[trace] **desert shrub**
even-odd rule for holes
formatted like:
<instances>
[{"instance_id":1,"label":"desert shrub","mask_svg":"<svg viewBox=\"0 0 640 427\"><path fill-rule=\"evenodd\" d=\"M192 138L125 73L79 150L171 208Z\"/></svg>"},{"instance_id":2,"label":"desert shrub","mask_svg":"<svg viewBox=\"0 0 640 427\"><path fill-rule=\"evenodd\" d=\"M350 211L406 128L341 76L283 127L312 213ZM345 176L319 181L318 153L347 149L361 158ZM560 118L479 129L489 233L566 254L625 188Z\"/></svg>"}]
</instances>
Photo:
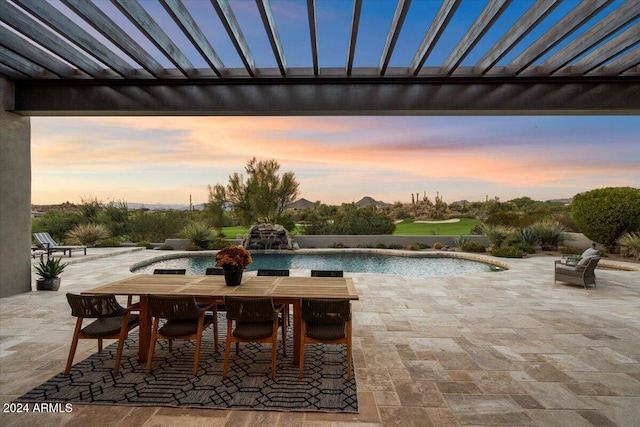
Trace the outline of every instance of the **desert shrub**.
<instances>
[{"instance_id":1,"label":"desert shrub","mask_svg":"<svg viewBox=\"0 0 640 427\"><path fill-rule=\"evenodd\" d=\"M222 237L214 237L208 244L208 249L213 250L218 250L231 245L230 241Z\"/></svg>"},{"instance_id":2,"label":"desert shrub","mask_svg":"<svg viewBox=\"0 0 640 427\"><path fill-rule=\"evenodd\" d=\"M94 246L101 240L109 237L109 231L104 225L98 224L92 224L79 224L72 229L66 234L68 243L76 245Z\"/></svg>"},{"instance_id":3,"label":"desert shrub","mask_svg":"<svg viewBox=\"0 0 640 427\"><path fill-rule=\"evenodd\" d=\"M523 242L516 242L511 245L511 246L522 251L524 253L534 254L536 251L535 247L533 245Z\"/></svg>"},{"instance_id":4,"label":"desert shrub","mask_svg":"<svg viewBox=\"0 0 640 427\"><path fill-rule=\"evenodd\" d=\"M507 258L522 258L524 252L514 246L505 246L503 247L497 247L492 250L491 253L493 256Z\"/></svg>"},{"instance_id":5,"label":"desert shrub","mask_svg":"<svg viewBox=\"0 0 640 427\"><path fill-rule=\"evenodd\" d=\"M481 224L476 224L471 228L470 233L472 235L482 235L483 233L483 225Z\"/></svg>"},{"instance_id":6,"label":"desert shrub","mask_svg":"<svg viewBox=\"0 0 640 427\"><path fill-rule=\"evenodd\" d=\"M214 239L215 235L213 229L206 224L202 222L194 222L186 225L182 230L180 235L190 240L193 245L197 247L197 249L190 249L192 250L205 249L208 247L208 243Z\"/></svg>"},{"instance_id":7,"label":"desert shrub","mask_svg":"<svg viewBox=\"0 0 640 427\"><path fill-rule=\"evenodd\" d=\"M50 209L41 216L33 219L32 222L32 232L48 232L54 240L60 242L64 241L66 233L72 229L77 225L83 222L82 216L78 212Z\"/></svg>"},{"instance_id":8,"label":"desert shrub","mask_svg":"<svg viewBox=\"0 0 640 427\"><path fill-rule=\"evenodd\" d=\"M507 240L511 236L515 233L515 229L511 227L499 225L495 225L491 226L487 225L483 225L483 232L482 234L488 238L491 244L495 247L501 247Z\"/></svg>"},{"instance_id":9,"label":"desert shrub","mask_svg":"<svg viewBox=\"0 0 640 427\"><path fill-rule=\"evenodd\" d=\"M430 245L418 242L413 244L409 247L409 249L414 250L421 250L430 248Z\"/></svg>"},{"instance_id":10,"label":"desert shrub","mask_svg":"<svg viewBox=\"0 0 640 427\"><path fill-rule=\"evenodd\" d=\"M529 227L525 227L517 230L516 235L518 241L532 246L538 246L540 243L540 239L533 230Z\"/></svg>"},{"instance_id":11,"label":"desert shrub","mask_svg":"<svg viewBox=\"0 0 640 427\"><path fill-rule=\"evenodd\" d=\"M120 247L123 240L119 237L109 237L111 238L101 239L99 242L98 246L103 247Z\"/></svg>"},{"instance_id":12,"label":"desert shrub","mask_svg":"<svg viewBox=\"0 0 640 427\"><path fill-rule=\"evenodd\" d=\"M386 244L382 243L378 243L375 247L378 249L386 249L388 248Z\"/></svg>"},{"instance_id":13,"label":"desert shrub","mask_svg":"<svg viewBox=\"0 0 640 427\"><path fill-rule=\"evenodd\" d=\"M530 228L533 233L539 240L543 250L556 250L559 243L563 241L571 240L571 236L566 231L563 225L553 220L542 220L533 224Z\"/></svg>"},{"instance_id":14,"label":"desert shrub","mask_svg":"<svg viewBox=\"0 0 640 427\"><path fill-rule=\"evenodd\" d=\"M433 246L434 249L438 250L442 249L443 246L442 243L438 242L436 242Z\"/></svg>"},{"instance_id":15,"label":"desert shrub","mask_svg":"<svg viewBox=\"0 0 640 427\"><path fill-rule=\"evenodd\" d=\"M593 190L578 194L574 197L571 208L572 217L580 231L588 238L604 245L610 250L614 248L618 239L626 232L631 233L640 231L640 188L622 187L611 187Z\"/></svg>"},{"instance_id":16,"label":"desert shrub","mask_svg":"<svg viewBox=\"0 0 640 427\"><path fill-rule=\"evenodd\" d=\"M618 244L620 245L621 255L628 257L632 257L640 260L640 233L626 233L618 239Z\"/></svg>"},{"instance_id":17,"label":"desert shrub","mask_svg":"<svg viewBox=\"0 0 640 427\"><path fill-rule=\"evenodd\" d=\"M464 243L461 247L463 251L467 252L482 253L486 251L486 247L482 244L477 242L469 241Z\"/></svg>"},{"instance_id":18,"label":"desert shrub","mask_svg":"<svg viewBox=\"0 0 640 427\"><path fill-rule=\"evenodd\" d=\"M145 247L148 249L149 249L153 246L151 246L151 242L145 241L138 241L135 246L138 247Z\"/></svg>"},{"instance_id":19,"label":"desert shrub","mask_svg":"<svg viewBox=\"0 0 640 427\"><path fill-rule=\"evenodd\" d=\"M459 235L454 237L454 244L458 247L462 247L465 243L469 241L469 238L463 235Z\"/></svg>"},{"instance_id":20,"label":"desert shrub","mask_svg":"<svg viewBox=\"0 0 640 427\"><path fill-rule=\"evenodd\" d=\"M584 250L582 249L568 246L561 249L561 253L567 255L581 255Z\"/></svg>"},{"instance_id":21,"label":"desert shrub","mask_svg":"<svg viewBox=\"0 0 640 427\"><path fill-rule=\"evenodd\" d=\"M388 244L388 249L394 249L396 250L403 249L403 246L399 244L390 244L389 246Z\"/></svg>"}]
</instances>

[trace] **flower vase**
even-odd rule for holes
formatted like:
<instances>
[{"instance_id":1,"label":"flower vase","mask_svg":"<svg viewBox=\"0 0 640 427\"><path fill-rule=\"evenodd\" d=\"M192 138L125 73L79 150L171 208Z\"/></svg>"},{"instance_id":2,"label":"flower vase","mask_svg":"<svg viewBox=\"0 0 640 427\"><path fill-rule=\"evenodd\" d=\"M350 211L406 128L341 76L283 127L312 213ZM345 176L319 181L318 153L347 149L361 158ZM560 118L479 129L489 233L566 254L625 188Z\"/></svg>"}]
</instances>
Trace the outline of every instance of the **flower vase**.
<instances>
[{"instance_id":1,"label":"flower vase","mask_svg":"<svg viewBox=\"0 0 640 427\"><path fill-rule=\"evenodd\" d=\"M243 270L241 269L224 269L224 273L225 281L227 286L236 286L240 285L242 280Z\"/></svg>"}]
</instances>

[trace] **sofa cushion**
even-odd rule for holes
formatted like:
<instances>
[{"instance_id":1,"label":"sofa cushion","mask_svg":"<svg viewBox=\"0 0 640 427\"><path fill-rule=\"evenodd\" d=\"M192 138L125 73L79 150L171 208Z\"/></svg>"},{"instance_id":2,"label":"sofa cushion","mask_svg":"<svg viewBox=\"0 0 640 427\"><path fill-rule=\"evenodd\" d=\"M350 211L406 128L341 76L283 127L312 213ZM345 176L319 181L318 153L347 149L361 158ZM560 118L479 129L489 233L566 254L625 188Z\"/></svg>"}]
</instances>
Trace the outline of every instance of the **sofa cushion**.
<instances>
[{"instance_id":1,"label":"sofa cushion","mask_svg":"<svg viewBox=\"0 0 640 427\"><path fill-rule=\"evenodd\" d=\"M591 256L583 257L578 263L577 265L583 267L587 265L591 259L596 258L598 258L598 255L593 255Z\"/></svg>"},{"instance_id":2,"label":"sofa cushion","mask_svg":"<svg viewBox=\"0 0 640 427\"><path fill-rule=\"evenodd\" d=\"M583 259L589 257L599 255L599 251L593 248L587 248L581 255L581 256Z\"/></svg>"}]
</instances>

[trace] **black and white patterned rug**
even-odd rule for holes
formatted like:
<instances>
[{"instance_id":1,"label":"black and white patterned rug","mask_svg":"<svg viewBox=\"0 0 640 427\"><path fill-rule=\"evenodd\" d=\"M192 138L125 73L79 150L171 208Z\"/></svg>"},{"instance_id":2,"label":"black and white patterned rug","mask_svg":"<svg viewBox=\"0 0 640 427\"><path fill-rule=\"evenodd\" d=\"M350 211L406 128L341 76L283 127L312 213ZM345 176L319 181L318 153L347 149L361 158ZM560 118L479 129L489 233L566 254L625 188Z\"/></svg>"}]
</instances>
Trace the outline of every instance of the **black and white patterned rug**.
<instances>
[{"instance_id":1,"label":"black and white patterned rug","mask_svg":"<svg viewBox=\"0 0 640 427\"><path fill-rule=\"evenodd\" d=\"M219 353L214 352L212 327L204 331L198 375L192 376L195 341L173 341L173 352L169 352L166 341L159 341L156 345L151 375L145 375L146 365L137 361L137 331L133 331L125 343L120 372L114 376L112 369L116 352L116 342L74 366L69 376L59 374L18 398L15 402L65 402L87 404L182 407L292 411L312 411L358 413L358 407L355 374L350 381L346 377L346 345L307 344L305 354L305 375L301 380L298 376L298 367L292 364L291 326L288 333L287 357L283 358L280 338L277 358L276 379L270 379L271 348L269 344L246 343L240 345L240 352L237 356L232 345L228 376L223 381L222 374L226 322L221 319Z\"/></svg>"}]
</instances>

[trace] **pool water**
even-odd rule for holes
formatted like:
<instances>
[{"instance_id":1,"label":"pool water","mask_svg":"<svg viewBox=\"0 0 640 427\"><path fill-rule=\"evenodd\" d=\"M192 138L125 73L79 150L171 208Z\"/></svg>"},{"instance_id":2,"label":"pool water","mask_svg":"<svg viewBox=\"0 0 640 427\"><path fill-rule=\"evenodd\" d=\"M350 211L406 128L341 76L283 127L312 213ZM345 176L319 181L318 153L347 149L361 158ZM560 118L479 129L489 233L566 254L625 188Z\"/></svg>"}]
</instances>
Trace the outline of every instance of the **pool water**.
<instances>
[{"instance_id":1,"label":"pool water","mask_svg":"<svg viewBox=\"0 0 640 427\"><path fill-rule=\"evenodd\" d=\"M478 272L488 272L493 270L489 264L470 260L455 258L412 257L362 253L320 254L261 253L252 253L253 262L248 267L246 271L255 271L259 269L293 269L342 270L348 273L367 273L390 274L418 277L433 277L460 276ZM134 273L152 273L155 268L186 268L188 274L204 274L206 268L215 266L215 257L193 257L184 257L160 261L135 269Z\"/></svg>"}]
</instances>

